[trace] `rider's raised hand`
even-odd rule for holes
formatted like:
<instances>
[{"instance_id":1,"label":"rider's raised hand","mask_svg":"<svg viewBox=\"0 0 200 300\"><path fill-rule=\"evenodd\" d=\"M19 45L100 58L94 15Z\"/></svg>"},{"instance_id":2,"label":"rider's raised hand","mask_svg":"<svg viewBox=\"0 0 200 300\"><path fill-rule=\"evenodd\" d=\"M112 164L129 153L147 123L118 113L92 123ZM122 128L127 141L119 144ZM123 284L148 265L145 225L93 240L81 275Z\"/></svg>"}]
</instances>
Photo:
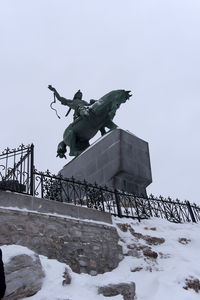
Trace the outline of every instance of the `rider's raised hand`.
<instances>
[{"instance_id":1,"label":"rider's raised hand","mask_svg":"<svg viewBox=\"0 0 200 300\"><path fill-rule=\"evenodd\" d=\"M51 91L55 91L55 87L54 89L51 85L48 85L48 87Z\"/></svg>"}]
</instances>

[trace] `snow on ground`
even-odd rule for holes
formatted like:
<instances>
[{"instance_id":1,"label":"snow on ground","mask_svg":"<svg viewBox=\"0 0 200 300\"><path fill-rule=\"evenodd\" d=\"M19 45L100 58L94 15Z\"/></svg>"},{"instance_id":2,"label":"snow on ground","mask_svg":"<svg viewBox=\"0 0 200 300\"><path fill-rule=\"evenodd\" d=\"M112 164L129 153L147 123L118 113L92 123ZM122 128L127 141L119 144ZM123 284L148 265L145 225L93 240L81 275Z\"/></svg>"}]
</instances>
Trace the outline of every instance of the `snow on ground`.
<instances>
[{"instance_id":1,"label":"snow on ground","mask_svg":"<svg viewBox=\"0 0 200 300\"><path fill-rule=\"evenodd\" d=\"M41 262L46 275L43 285L42 290L35 295L25 299L38 300L100 300L104 299L123 300L122 296L106 297L97 294L97 286L103 286L111 283L132 282L136 282L136 290L137 300L200 300L200 293L196 293L193 289L184 289L186 279L192 277L200 279L200 224L174 224L162 219L154 218L140 222L126 218L120 219L113 216L113 222L116 227L120 237L120 244L122 245L125 256L116 269L111 272L95 276L91 276L87 274L76 274L69 268L72 279L71 285L62 286L63 276L66 265L55 260L40 256ZM9 251L17 253L25 247L17 246L2 246L3 258L10 257ZM139 257L131 256L132 252ZM150 256L158 255L156 259Z\"/></svg>"},{"instance_id":2,"label":"snow on ground","mask_svg":"<svg viewBox=\"0 0 200 300\"><path fill-rule=\"evenodd\" d=\"M123 219L120 223L129 223L135 231L136 233L140 233L144 236L148 235L152 237L164 238L165 242L159 245L151 245L150 248L158 254L158 259L144 258L143 254L140 258L131 258L130 269L143 268L142 270L132 273L129 278L135 282L137 292L138 300L155 300L168 299L173 300L177 299L186 300L200 299L200 294L195 293L195 291L182 289L185 284L185 279L191 276L200 279L200 257L199 253L200 247L200 240L199 236L200 228L200 224L174 224L162 219L154 218L154 219L142 221L141 223L134 221ZM118 233L123 240L122 244L125 252L127 252L127 245L135 244L148 245L142 238L134 238L130 231L124 232L118 229ZM115 217L114 223L119 223L117 219Z\"/></svg>"}]
</instances>

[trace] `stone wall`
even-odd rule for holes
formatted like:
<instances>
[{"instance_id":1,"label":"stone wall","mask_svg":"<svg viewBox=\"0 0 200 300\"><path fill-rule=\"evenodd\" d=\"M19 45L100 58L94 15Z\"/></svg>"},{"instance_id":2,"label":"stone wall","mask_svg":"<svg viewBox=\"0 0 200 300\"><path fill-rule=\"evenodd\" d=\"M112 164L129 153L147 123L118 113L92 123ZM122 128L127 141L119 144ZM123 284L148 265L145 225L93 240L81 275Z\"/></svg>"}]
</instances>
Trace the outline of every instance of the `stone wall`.
<instances>
[{"instance_id":1,"label":"stone wall","mask_svg":"<svg viewBox=\"0 0 200 300\"><path fill-rule=\"evenodd\" d=\"M0 245L11 244L16 244L28 247L37 253L67 264L71 267L73 271L79 273L81 272L93 275L110 271L118 266L119 261L123 258L121 246L118 245L119 238L115 227L109 224L92 221L83 220L67 217L63 217L48 215L36 212L28 212L6 208L0 207ZM19 199L19 194L16 195Z\"/></svg>"},{"instance_id":2,"label":"stone wall","mask_svg":"<svg viewBox=\"0 0 200 300\"><path fill-rule=\"evenodd\" d=\"M111 214L103 212L94 209L88 209L87 207L77 206L69 204L51 200L38 198L39 197L34 197L29 195L10 192L0 190L0 207L16 207L22 209L43 213L52 214L56 214L64 216L67 216L84 220L90 220L103 222L107 223L112 224Z\"/></svg>"}]
</instances>

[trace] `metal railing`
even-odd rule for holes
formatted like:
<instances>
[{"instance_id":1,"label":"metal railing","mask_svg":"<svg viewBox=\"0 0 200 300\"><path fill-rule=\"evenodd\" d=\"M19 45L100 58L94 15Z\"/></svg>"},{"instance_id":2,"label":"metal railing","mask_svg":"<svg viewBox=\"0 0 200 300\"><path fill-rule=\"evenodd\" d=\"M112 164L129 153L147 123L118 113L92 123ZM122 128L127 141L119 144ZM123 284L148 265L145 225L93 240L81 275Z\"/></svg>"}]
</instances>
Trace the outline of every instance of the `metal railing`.
<instances>
[{"instance_id":1,"label":"metal railing","mask_svg":"<svg viewBox=\"0 0 200 300\"><path fill-rule=\"evenodd\" d=\"M117 190L113 190L105 186L103 187L96 184L91 184L85 181L81 182L73 178L64 178L60 175L54 175L49 172L40 172L35 169L33 164L34 154L34 146L32 145L26 147L22 144L18 149L6 149L0 156L0 189L9 190L28 194L42 198L62 202L70 203L74 205L79 205L107 212L115 216L131 218L140 220L152 217L164 218L171 222L179 223L188 222L196 222L200 221L200 207L195 204L192 204L188 201L182 202L177 199L175 201L170 198L156 197L152 195L148 197L143 197L130 194ZM1 162L4 161L3 165Z\"/></svg>"},{"instance_id":2,"label":"metal railing","mask_svg":"<svg viewBox=\"0 0 200 300\"><path fill-rule=\"evenodd\" d=\"M3 151L0 155L0 188L5 189L16 192L34 195L34 179L33 181L34 174L34 144L26 146L22 144L17 148L12 149L8 148Z\"/></svg>"},{"instance_id":3,"label":"metal railing","mask_svg":"<svg viewBox=\"0 0 200 300\"><path fill-rule=\"evenodd\" d=\"M103 211L108 212L115 216L131 218L136 218L139 220L154 217L164 218L169 221L177 223L188 222L196 222L200 221L200 208L196 204L192 204L188 201L182 202L178 200L173 201L170 197L166 199L160 196L159 198L153 196L145 197L137 196L120 191L111 189L106 186L105 187L99 186L96 184L91 184L85 181L78 181L73 178L64 178L61 176L52 175L48 170L46 173L34 170L35 178L35 195L47 199L63 202L71 203L77 205L85 206Z\"/></svg>"}]
</instances>

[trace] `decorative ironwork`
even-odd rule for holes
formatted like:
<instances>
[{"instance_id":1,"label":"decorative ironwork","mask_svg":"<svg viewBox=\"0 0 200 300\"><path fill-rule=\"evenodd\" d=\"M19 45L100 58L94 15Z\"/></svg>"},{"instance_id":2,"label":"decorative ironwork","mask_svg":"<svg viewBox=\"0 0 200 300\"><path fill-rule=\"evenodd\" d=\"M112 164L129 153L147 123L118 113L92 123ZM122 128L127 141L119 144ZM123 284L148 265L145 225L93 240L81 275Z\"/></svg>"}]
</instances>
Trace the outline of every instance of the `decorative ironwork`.
<instances>
[{"instance_id":1,"label":"decorative ironwork","mask_svg":"<svg viewBox=\"0 0 200 300\"><path fill-rule=\"evenodd\" d=\"M22 144L17 148L12 149L8 148L6 149L0 154L0 188L6 190L29 194L33 195L34 186L33 177L33 160L34 146L32 145L25 146Z\"/></svg>"},{"instance_id":2,"label":"decorative ironwork","mask_svg":"<svg viewBox=\"0 0 200 300\"><path fill-rule=\"evenodd\" d=\"M102 211L108 212L115 216L139 219L137 220L146 219L153 217L164 218L171 222L179 223L188 222L195 222L200 221L200 208L195 204L191 205L188 201L182 202L177 199L174 202L169 196L167 199L160 196L158 198L152 195L145 198L119 191L110 189L107 187L102 187L95 184L91 184L85 181L78 181L73 178L63 178L61 175L57 176L52 174L48 171L45 173L34 170L36 186L35 187L35 195L40 197L57 201L70 203L72 204L84 206Z\"/></svg>"},{"instance_id":3,"label":"decorative ironwork","mask_svg":"<svg viewBox=\"0 0 200 300\"><path fill-rule=\"evenodd\" d=\"M170 198L156 197L152 195L145 197L137 196L120 191L111 189L106 186L103 187L96 184L91 184L86 181L81 182L73 178L64 178L60 175L51 174L49 170L42 172L37 171L34 167L34 145L25 146L22 144L19 148L13 149L6 148L0 155L0 189L8 190L33 195L38 197L71 204L84 206L89 208L107 212L115 216L122 217L131 218L140 220L152 217L164 218L171 222L177 223L190 222L196 222L200 221L200 207L187 201L183 202L177 199L175 201Z\"/></svg>"}]
</instances>

